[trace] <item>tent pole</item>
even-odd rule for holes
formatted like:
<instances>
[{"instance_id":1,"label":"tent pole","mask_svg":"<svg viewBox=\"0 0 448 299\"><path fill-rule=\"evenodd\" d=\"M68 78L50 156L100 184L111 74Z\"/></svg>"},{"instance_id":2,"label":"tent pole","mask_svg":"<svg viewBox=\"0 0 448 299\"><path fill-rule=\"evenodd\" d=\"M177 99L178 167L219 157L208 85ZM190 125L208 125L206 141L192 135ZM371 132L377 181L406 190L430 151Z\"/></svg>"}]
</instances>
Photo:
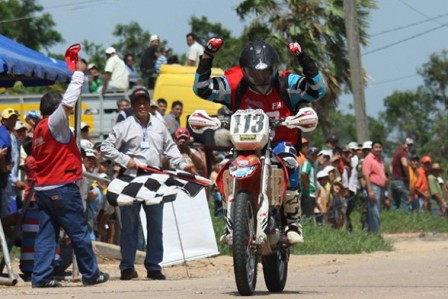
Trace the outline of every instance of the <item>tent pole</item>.
<instances>
[{"instance_id":1,"label":"tent pole","mask_svg":"<svg viewBox=\"0 0 448 299\"><path fill-rule=\"evenodd\" d=\"M171 202L171 205L174 217L175 223L180 245L184 263L183 263L185 267L186 273L188 278L190 278L190 273L189 275L188 267L187 263L183 246L179 228L177 217L173 202Z\"/></svg>"}]
</instances>

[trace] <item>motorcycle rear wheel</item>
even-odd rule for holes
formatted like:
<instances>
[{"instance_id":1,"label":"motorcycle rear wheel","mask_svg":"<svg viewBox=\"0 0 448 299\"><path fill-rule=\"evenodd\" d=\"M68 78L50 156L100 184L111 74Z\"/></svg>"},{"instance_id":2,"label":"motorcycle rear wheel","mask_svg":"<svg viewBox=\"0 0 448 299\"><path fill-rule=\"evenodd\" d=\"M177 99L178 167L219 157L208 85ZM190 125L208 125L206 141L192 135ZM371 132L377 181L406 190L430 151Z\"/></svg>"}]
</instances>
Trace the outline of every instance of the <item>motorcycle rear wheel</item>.
<instances>
[{"instance_id":1,"label":"motorcycle rear wheel","mask_svg":"<svg viewBox=\"0 0 448 299\"><path fill-rule=\"evenodd\" d=\"M262 256L262 261L264 278L266 286L269 291L274 293L278 293L283 291L286 283L287 277L288 268L289 252L289 248L282 252L282 250L278 249L272 254L267 256Z\"/></svg>"},{"instance_id":2,"label":"motorcycle rear wheel","mask_svg":"<svg viewBox=\"0 0 448 299\"><path fill-rule=\"evenodd\" d=\"M246 296L252 295L256 287L257 273L257 255L251 243L255 240L255 217L249 194L245 192L239 192L236 197L233 208L234 208L233 243L233 260L235 279L238 291L241 295Z\"/></svg>"}]
</instances>

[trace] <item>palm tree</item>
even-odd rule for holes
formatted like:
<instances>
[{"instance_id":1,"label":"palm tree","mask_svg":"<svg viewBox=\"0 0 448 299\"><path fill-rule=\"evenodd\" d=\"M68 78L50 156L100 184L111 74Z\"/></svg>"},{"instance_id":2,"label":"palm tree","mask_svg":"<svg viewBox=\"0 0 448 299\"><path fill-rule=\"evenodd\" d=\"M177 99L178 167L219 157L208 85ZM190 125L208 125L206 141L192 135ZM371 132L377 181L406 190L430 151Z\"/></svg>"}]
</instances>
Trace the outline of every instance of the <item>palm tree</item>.
<instances>
[{"instance_id":1,"label":"palm tree","mask_svg":"<svg viewBox=\"0 0 448 299\"><path fill-rule=\"evenodd\" d=\"M338 98L342 91L348 90L350 79L343 0L242 0L236 10L241 19L253 18L245 33L249 39L256 38L263 39L273 44L277 49L283 60L288 62L286 67L294 69L298 68L298 64L287 52L285 45L292 41L298 41L302 47L316 62L327 84L327 94L315 107L320 117L320 121L324 136L328 133L330 128L326 116L329 110L337 106ZM376 7L376 0L357 0L357 7L359 32L361 44L365 46L367 42L367 30L370 11Z\"/></svg>"}]
</instances>

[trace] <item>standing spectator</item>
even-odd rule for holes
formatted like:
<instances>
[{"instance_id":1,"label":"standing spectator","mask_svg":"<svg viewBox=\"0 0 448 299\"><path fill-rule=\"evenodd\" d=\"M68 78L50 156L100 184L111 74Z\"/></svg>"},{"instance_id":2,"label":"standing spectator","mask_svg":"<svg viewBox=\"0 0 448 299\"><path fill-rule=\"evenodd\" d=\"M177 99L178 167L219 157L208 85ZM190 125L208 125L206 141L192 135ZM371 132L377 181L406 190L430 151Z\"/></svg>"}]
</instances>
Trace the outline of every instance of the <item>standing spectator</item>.
<instances>
[{"instance_id":1,"label":"standing spectator","mask_svg":"<svg viewBox=\"0 0 448 299\"><path fill-rule=\"evenodd\" d=\"M381 229L380 217L382 202L384 195L387 181L384 164L382 157L383 146L381 142L373 140L371 152L366 157L363 162L363 173L366 183L366 187L368 196L367 209L367 231L373 233L379 233Z\"/></svg>"},{"instance_id":2,"label":"standing spectator","mask_svg":"<svg viewBox=\"0 0 448 299\"><path fill-rule=\"evenodd\" d=\"M304 164L309 147L309 140L305 138L302 137L301 140L300 154L297 156L297 160L300 167Z\"/></svg>"},{"instance_id":3,"label":"standing spectator","mask_svg":"<svg viewBox=\"0 0 448 299\"><path fill-rule=\"evenodd\" d=\"M328 209L328 204L331 190L331 186L328 175L329 174L322 170L316 173L316 177L317 181L316 192L316 203L315 218L317 223L324 223L325 221Z\"/></svg>"},{"instance_id":4,"label":"standing spectator","mask_svg":"<svg viewBox=\"0 0 448 299\"><path fill-rule=\"evenodd\" d=\"M338 146L338 143L339 141L337 137L338 136L332 135L326 139L326 143L325 144L322 148L324 150L331 150L329 151L333 152L333 149Z\"/></svg>"},{"instance_id":5,"label":"standing spectator","mask_svg":"<svg viewBox=\"0 0 448 299\"><path fill-rule=\"evenodd\" d=\"M167 64L167 62L168 56L171 50L171 49L167 47L163 49L160 55L157 59L155 65L156 73L157 77L160 73L160 69L163 64Z\"/></svg>"},{"instance_id":6,"label":"standing spectator","mask_svg":"<svg viewBox=\"0 0 448 299\"><path fill-rule=\"evenodd\" d=\"M363 173L363 162L365 158L370 152L372 148L372 141L365 141L360 148L362 152L361 157L358 150L357 153L359 160L357 167L358 177L360 191L361 197L360 195L361 201L361 219L362 230L366 230L368 225L367 222L367 204L369 200L368 197L368 192L365 179Z\"/></svg>"},{"instance_id":7,"label":"standing spectator","mask_svg":"<svg viewBox=\"0 0 448 299\"><path fill-rule=\"evenodd\" d=\"M91 285L105 282L109 279L109 275L99 271L96 258L92 248L83 211L83 206L79 189L75 183L82 178L82 170L81 155L76 143L74 136L69 127L68 119L80 95L84 77L83 72L87 66L79 60L76 65L76 70L68 87L63 97L56 93L47 93L41 98L40 108L43 118L37 125L33 139L33 147L32 152L36 162L36 195L39 212L39 232L36 238L35 255L35 260L32 278L32 288L61 287L60 283L51 278L53 258L60 226L62 227L70 238L78 263L84 285Z\"/></svg>"},{"instance_id":8,"label":"standing spectator","mask_svg":"<svg viewBox=\"0 0 448 299\"><path fill-rule=\"evenodd\" d=\"M159 36L154 34L150 36L149 43L149 47L145 49L142 55L140 66L140 70L142 73L143 78L145 81L147 89L154 89L156 77L157 75L155 65L157 60L160 55L160 53L158 49L160 42Z\"/></svg>"},{"instance_id":9,"label":"standing spectator","mask_svg":"<svg viewBox=\"0 0 448 299\"><path fill-rule=\"evenodd\" d=\"M124 58L125 65L127 70L129 74L128 81L129 79L129 88L131 89L138 85L139 81L139 76L135 67L134 66L134 56L131 54L126 54Z\"/></svg>"},{"instance_id":10,"label":"standing spectator","mask_svg":"<svg viewBox=\"0 0 448 299\"><path fill-rule=\"evenodd\" d=\"M141 164L157 167L162 167L162 157L165 153L173 166L191 172L193 165L187 165L164 124L158 118L150 116L150 97L148 91L142 87L133 91L131 97L131 104L134 111L134 116L130 117L114 126L107 139L102 143L101 150L105 158L114 161L125 169L124 174L136 177L138 169ZM139 210L143 207L147 220L147 242L146 255L144 264L147 271L147 278L162 280L166 279L161 270L160 263L163 259L163 234L162 229L164 204L148 205L140 203L129 206L120 207L122 226L120 248L122 258L120 264L121 280L128 280L138 277L134 264L138 241Z\"/></svg>"},{"instance_id":11,"label":"standing spectator","mask_svg":"<svg viewBox=\"0 0 448 299\"><path fill-rule=\"evenodd\" d=\"M416 154L412 155L412 156L410 160L409 171L409 186L410 196L409 201L411 205L412 211L419 211L419 206L418 195L416 189L417 184L419 175L419 158Z\"/></svg>"},{"instance_id":12,"label":"standing spectator","mask_svg":"<svg viewBox=\"0 0 448 299\"><path fill-rule=\"evenodd\" d=\"M204 47L200 44L197 41L197 36L193 33L191 32L186 35L186 40L189 47L189 49L187 53L187 58L186 65L191 66L197 66L199 62L199 57L203 55L204 51Z\"/></svg>"},{"instance_id":13,"label":"standing spectator","mask_svg":"<svg viewBox=\"0 0 448 299\"><path fill-rule=\"evenodd\" d=\"M195 149L190 147L190 139L191 137L189 131L185 128L178 128L175 133L175 141L181 154L186 162L189 164L195 165L193 169L197 172L199 171L203 171L205 166L201 152Z\"/></svg>"},{"instance_id":14,"label":"standing spectator","mask_svg":"<svg viewBox=\"0 0 448 299\"><path fill-rule=\"evenodd\" d=\"M432 163L431 169L428 179L430 198L428 210L434 215L444 216L446 212L446 204L443 191L441 186L439 183L438 178L442 171L442 169L439 163ZM438 205L439 209L435 208L435 203Z\"/></svg>"},{"instance_id":15,"label":"standing spectator","mask_svg":"<svg viewBox=\"0 0 448 299\"><path fill-rule=\"evenodd\" d=\"M18 116L18 112L11 108L6 108L2 113L2 117L0 129L0 147L1 151L0 160L0 217L4 217L10 214L10 197L11 189L9 175L11 171L12 165L12 144L11 135L14 130L17 120Z\"/></svg>"},{"instance_id":16,"label":"standing spectator","mask_svg":"<svg viewBox=\"0 0 448 299\"><path fill-rule=\"evenodd\" d=\"M126 68L124 61L120 58L116 52L115 48L110 47L105 50L107 59L103 79L102 94L113 91L119 91L123 92L129 89L129 74Z\"/></svg>"},{"instance_id":17,"label":"standing spectator","mask_svg":"<svg viewBox=\"0 0 448 299\"><path fill-rule=\"evenodd\" d=\"M418 211L422 213L424 210L428 210L428 204L430 196L429 195L429 191L428 176L431 170L432 160L430 156L424 155L421 160L421 166L418 170L418 178L416 183L415 190L418 201Z\"/></svg>"},{"instance_id":18,"label":"standing spectator","mask_svg":"<svg viewBox=\"0 0 448 299\"><path fill-rule=\"evenodd\" d=\"M163 98L159 98L157 101L158 106L158 110L162 116L165 116L166 111L167 107L167 101Z\"/></svg>"},{"instance_id":19,"label":"standing spectator","mask_svg":"<svg viewBox=\"0 0 448 299\"><path fill-rule=\"evenodd\" d=\"M304 162L300 169L301 175L300 173L302 192L302 198L301 203L302 215L309 219L312 219L314 215L314 210L316 206L316 181L315 170L313 165L317 158L317 154L319 150L315 147L309 148Z\"/></svg>"},{"instance_id":20,"label":"standing spectator","mask_svg":"<svg viewBox=\"0 0 448 299\"><path fill-rule=\"evenodd\" d=\"M164 119L170 133L173 137L176 131L180 126L180 118L182 114L183 110L183 103L180 101L174 101L171 106L171 110L170 113L164 116Z\"/></svg>"},{"instance_id":21,"label":"standing spectator","mask_svg":"<svg viewBox=\"0 0 448 299\"><path fill-rule=\"evenodd\" d=\"M101 78L101 74L96 65L92 63L88 66L89 77L89 80L88 84L90 93L98 93L100 92L103 85L103 79Z\"/></svg>"},{"instance_id":22,"label":"standing spectator","mask_svg":"<svg viewBox=\"0 0 448 299\"><path fill-rule=\"evenodd\" d=\"M20 172L21 150L21 145L25 140L27 131L27 127L21 121L17 121L14 130L11 135L11 152L12 158L11 171L9 175L10 185L11 183L10 196L10 212L13 213L17 211L21 207L22 199L22 191L26 187L26 183L21 180L19 170Z\"/></svg>"},{"instance_id":23,"label":"standing spectator","mask_svg":"<svg viewBox=\"0 0 448 299\"><path fill-rule=\"evenodd\" d=\"M413 140L410 138L406 138L399 149L395 153L392 158L390 162L389 167L391 175L391 185L390 183L392 202L392 209L400 209L410 211L409 192L409 163L408 158L409 150L413 144Z\"/></svg>"},{"instance_id":24,"label":"standing spectator","mask_svg":"<svg viewBox=\"0 0 448 299\"><path fill-rule=\"evenodd\" d=\"M80 125L80 131L81 139L83 139L91 141L91 136L90 138L89 133L90 125L87 124L83 122L81 122Z\"/></svg>"},{"instance_id":25,"label":"standing spectator","mask_svg":"<svg viewBox=\"0 0 448 299\"><path fill-rule=\"evenodd\" d=\"M118 115L116 121L116 123L118 123L124 120L128 117L133 115L132 107L130 107L130 103L128 99L124 98L123 98L117 101L117 109Z\"/></svg>"}]
</instances>

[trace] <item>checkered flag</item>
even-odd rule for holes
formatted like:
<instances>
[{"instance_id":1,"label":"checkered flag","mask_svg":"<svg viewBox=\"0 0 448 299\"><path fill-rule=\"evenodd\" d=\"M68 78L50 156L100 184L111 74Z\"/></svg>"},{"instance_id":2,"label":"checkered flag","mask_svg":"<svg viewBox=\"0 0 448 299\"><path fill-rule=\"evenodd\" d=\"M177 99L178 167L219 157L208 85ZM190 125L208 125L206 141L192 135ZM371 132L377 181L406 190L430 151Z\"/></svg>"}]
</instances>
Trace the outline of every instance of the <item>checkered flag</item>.
<instances>
[{"instance_id":1,"label":"checkered flag","mask_svg":"<svg viewBox=\"0 0 448 299\"><path fill-rule=\"evenodd\" d=\"M152 205L174 201L178 192L181 191L192 197L196 196L203 187L199 184L175 177L169 174L153 173L145 173L136 177L123 175L112 180L108 187L107 196L108 202L113 206L120 206L131 205L138 202L143 202L147 205Z\"/></svg>"}]
</instances>

